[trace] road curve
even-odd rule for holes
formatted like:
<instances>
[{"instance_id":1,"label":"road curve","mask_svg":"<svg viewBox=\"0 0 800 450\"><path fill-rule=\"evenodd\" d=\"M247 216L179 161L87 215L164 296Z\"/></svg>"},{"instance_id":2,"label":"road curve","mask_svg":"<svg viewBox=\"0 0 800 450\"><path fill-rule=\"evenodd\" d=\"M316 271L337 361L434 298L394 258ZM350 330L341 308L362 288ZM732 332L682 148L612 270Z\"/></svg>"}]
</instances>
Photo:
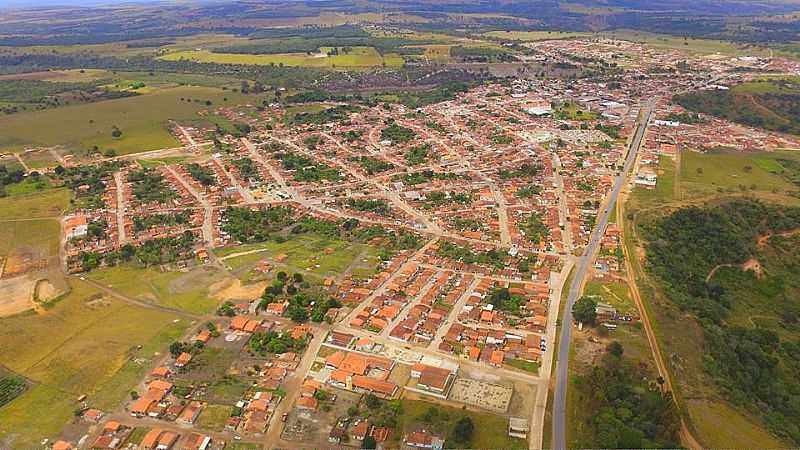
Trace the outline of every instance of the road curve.
<instances>
[{"instance_id":1,"label":"road curve","mask_svg":"<svg viewBox=\"0 0 800 450\"><path fill-rule=\"evenodd\" d=\"M572 327L572 307L582 291L583 285L591 263L607 225L610 213L614 207L617 199L635 159L642 142L655 102L651 101L644 106L638 120L635 133L630 145L623 169L616 177L608 202L600 213L597 225L592 232L589 242L578 262L576 268L576 272L570 287L562 323L558 344L558 351L554 400L552 435L552 448L559 450L567 449L566 434L566 398L569 381L568 372L569 353L571 341Z\"/></svg>"}]
</instances>

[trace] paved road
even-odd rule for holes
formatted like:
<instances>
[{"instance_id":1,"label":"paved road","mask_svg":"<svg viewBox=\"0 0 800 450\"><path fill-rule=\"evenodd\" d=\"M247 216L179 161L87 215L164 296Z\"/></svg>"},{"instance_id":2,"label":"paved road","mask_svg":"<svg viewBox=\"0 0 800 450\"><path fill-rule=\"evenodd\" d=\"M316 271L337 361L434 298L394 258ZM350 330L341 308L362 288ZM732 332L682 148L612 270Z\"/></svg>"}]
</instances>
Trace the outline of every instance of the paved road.
<instances>
[{"instance_id":1,"label":"paved road","mask_svg":"<svg viewBox=\"0 0 800 450\"><path fill-rule=\"evenodd\" d=\"M589 242L577 265L575 274L569 291L559 339L553 416L552 447L557 450L567 449L566 434L566 399L568 384L568 366L572 329L572 306L580 295L590 266L608 222L610 211L615 207L615 203L623 186L641 145L654 105L652 101L644 106L635 131L623 169L615 179L614 186L607 203L599 216L597 225L591 234Z\"/></svg>"}]
</instances>

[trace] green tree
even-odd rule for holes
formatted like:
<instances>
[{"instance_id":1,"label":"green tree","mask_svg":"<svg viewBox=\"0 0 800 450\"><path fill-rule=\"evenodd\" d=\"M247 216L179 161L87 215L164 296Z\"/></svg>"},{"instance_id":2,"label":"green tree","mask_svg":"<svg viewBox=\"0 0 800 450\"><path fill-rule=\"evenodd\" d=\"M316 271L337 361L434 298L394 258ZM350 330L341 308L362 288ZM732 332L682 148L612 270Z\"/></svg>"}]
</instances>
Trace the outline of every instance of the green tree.
<instances>
[{"instance_id":1,"label":"green tree","mask_svg":"<svg viewBox=\"0 0 800 450\"><path fill-rule=\"evenodd\" d=\"M595 300L590 297L584 296L579 299L573 306L572 311L573 317L576 322L581 322L589 325L594 324L596 317L596 308L597 304Z\"/></svg>"},{"instance_id":2,"label":"green tree","mask_svg":"<svg viewBox=\"0 0 800 450\"><path fill-rule=\"evenodd\" d=\"M369 393L365 398L365 403L368 408L373 410L378 409L381 405L381 403L377 396L374 396L376 395Z\"/></svg>"},{"instance_id":3,"label":"green tree","mask_svg":"<svg viewBox=\"0 0 800 450\"><path fill-rule=\"evenodd\" d=\"M376 449L377 447L377 443L375 439L371 436L366 436L362 443L362 449Z\"/></svg>"},{"instance_id":4,"label":"green tree","mask_svg":"<svg viewBox=\"0 0 800 450\"><path fill-rule=\"evenodd\" d=\"M451 439L457 443L461 444L462 447L468 447L472 440L475 426L472 420L469 416L462 416L455 424L451 434Z\"/></svg>"}]
</instances>

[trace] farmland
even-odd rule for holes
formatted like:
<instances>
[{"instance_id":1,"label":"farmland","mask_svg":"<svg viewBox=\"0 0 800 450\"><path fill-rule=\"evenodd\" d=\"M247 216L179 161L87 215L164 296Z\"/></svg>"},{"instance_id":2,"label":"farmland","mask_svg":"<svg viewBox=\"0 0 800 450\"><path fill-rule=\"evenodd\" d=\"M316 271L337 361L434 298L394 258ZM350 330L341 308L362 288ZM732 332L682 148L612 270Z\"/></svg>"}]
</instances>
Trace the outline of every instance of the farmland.
<instances>
[{"instance_id":1,"label":"farmland","mask_svg":"<svg viewBox=\"0 0 800 450\"><path fill-rule=\"evenodd\" d=\"M183 59L200 62L210 62L226 64L275 65L302 67L331 68L353 68L383 66L399 66L403 64L403 60L399 55L393 54L380 55L375 49L367 47L354 47L351 52L345 53L340 51L339 54L330 56L326 53L332 49L328 48L320 48L321 52L317 54L294 53L265 55L251 54L216 53L206 50L192 50L169 53L161 57L161 59L174 61Z\"/></svg>"},{"instance_id":2,"label":"farmland","mask_svg":"<svg viewBox=\"0 0 800 450\"><path fill-rule=\"evenodd\" d=\"M150 94L34 112L21 113L0 117L0 150L18 150L25 146L47 146L64 145L75 150L84 150L97 146L102 153L112 149L117 154L127 154L176 146L177 142L167 129L168 120L188 120L197 118L197 112L208 109L207 100L213 105L235 104L243 99L242 95L213 88L183 86L155 91ZM123 132L119 138L112 137L112 130L115 125ZM52 125L43 128L43 122Z\"/></svg>"}]
</instances>

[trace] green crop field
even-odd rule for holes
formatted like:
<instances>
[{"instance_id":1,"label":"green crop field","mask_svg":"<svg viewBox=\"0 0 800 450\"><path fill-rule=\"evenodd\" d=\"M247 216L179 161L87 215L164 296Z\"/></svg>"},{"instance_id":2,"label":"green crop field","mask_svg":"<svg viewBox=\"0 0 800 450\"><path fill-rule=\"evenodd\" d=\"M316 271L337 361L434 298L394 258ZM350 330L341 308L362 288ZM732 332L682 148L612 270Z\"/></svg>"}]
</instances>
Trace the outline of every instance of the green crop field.
<instances>
[{"instance_id":1,"label":"green crop field","mask_svg":"<svg viewBox=\"0 0 800 450\"><path fill-rule=\"evenodd\" d=\"M220 53L216 53L206 50L191 50L169 53L159 58L166 60L179 60L183 59L201 62L210 62L228 64L270 65L280 65L302 67L333 68L339 67L344 68L372 67L384 65L392 67L403 65L403 59L399 55L393 54L380 55L374 48L364 47L354 47L352 51L347 54L341 53L334 56L326 56L310 55L303 53L294 53L261 55ZM323 53L331 49L321 48Z\"/></svg>"},{"instance_id":2,"label":"green crop field","mask_svg":"<svg viewBox=\"0 0 800 450\"><path fill-rule=\"evenodd\" d=\"M72 417L79 395L87 395L87 402L92 406L107 410L120 404L134 385L146 372L157 352L162 352L165 346L182 334L188 322L182 319L177 321L173 315L155 310L131 306L103 296L85 283L72 278L70 293L42 314L27 314L0 319L0 362L16 372L32 380L35 384L22 395L0 410L0 439L13 438L13 448L36 448L43 438L53 438ZM42 407L46 407L47 413L42 413Z\"/></svg>"},{"instance_id":3,"label":"green crop field","mask_svg":"<svg viewBox=\"0 0 800 450\"><path fill-rule=\"evenodd\" d=\"M102 151L112 149L118 154L127 154L175 146L179 143L168 131L168 120L195 120L199 111L224 105L233 105L248 97L232 92L214 88L181 86L157 91L144 95L65 107L41 111L21 113L0 117L0 151L18 150L26 146L44 146L65 145L73 149L87 149L96 145ZM123 132L121 138L115 138L110 134L115 125ZM212 101L212 106L206 106L205 101Z\"/></svg>"}]
</instances>

